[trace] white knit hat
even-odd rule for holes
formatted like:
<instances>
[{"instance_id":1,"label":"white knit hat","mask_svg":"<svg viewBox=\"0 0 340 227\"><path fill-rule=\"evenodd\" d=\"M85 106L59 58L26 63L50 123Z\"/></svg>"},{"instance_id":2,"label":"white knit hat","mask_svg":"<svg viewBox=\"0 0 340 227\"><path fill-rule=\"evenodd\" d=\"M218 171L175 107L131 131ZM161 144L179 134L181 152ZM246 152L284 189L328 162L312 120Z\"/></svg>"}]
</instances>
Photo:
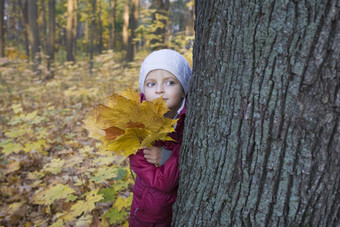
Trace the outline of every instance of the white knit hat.
<instances>
[{"instance_id":1,"label":"white knit hat","mask_svg":"<svg viewBox=\"0 0 340 227\"><path fill-rule=\"evenodd\" d=\"M192 73L191 69L187 61L184 56L173 50L167 49L163 49L161 50L155 51L146 57L142 63L139 75L139 85L143 94L144 92L144 83L145 79L149 72L153 70L160 69L165 70L173 74L180 82L184 90L185 94L187 94L189 89L189 85Z\"/></svg>"}]
</instances>

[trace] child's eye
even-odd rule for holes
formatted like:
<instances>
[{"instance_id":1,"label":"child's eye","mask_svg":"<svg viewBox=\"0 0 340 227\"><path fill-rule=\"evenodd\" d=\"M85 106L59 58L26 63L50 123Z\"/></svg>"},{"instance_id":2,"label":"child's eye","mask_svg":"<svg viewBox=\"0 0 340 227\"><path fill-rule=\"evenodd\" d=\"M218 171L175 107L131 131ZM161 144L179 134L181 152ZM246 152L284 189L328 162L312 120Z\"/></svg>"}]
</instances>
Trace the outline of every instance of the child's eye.
<instances>
[{"instance_id":1,"label":"child's eye","mask_svg":"<svg viewBox=\"0 0 340 227\"><path fill-rule=\"evenodd\" d=\"M174 85L176 83L173 81L167 81L166 84L170 86Z\"/></svg>"},{"instance_id":2,"label":"child's eye","mask_svg":"<svg viewBox=\"0 0 340 227\"><path fill-rule=\"evenodd\" d=\"M153 82L149 82L145 85L148 87L151 87L155 85L155 83Z\"/></svg>"}]
</instances>

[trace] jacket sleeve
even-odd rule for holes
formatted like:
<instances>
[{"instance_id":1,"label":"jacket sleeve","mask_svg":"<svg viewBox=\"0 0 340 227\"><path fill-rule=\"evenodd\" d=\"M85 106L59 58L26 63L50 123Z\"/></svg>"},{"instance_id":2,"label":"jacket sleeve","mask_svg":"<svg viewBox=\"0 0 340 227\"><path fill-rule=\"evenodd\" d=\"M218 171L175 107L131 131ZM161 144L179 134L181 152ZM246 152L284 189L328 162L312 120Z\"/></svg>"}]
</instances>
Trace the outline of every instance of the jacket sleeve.
<instances>
[{"instance_id":1,"label":"jacket sleeve","mask_svg":"<svg viewBox=\"0 0 340 227\"><path fill-rule=\"evenodd\" d=\"M130 163L131 167L136 174L145 182L151 187L162 192L169 192L173 189L178 185L179 173L179 163L178 165L179 157L179 150L175 149L172 153L170 157L163 166L157 167L152 164L148 163L144 157L143 150L139 150L135 155L129 155Z\"/></svg>"}]
</instances>

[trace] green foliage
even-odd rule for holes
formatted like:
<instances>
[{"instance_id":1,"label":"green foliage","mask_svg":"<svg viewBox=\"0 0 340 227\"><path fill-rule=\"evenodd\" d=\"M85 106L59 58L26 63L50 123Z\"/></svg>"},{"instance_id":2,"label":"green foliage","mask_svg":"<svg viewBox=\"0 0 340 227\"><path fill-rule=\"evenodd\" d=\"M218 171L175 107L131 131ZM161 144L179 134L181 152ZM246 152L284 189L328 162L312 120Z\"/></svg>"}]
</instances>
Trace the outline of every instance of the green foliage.
<instances>
[{"instance_id":1,"label":"green foliage","mask_svg":"<svg viewBox=\"0 0 340 227\"><path fill-rule=\"evenodd\" d=\"M105 213L104 217L109 219L110 224L117 223L122 223L120 222L124 221L125 215L126 217L126 212L122 212L120 211L116 208L112 208L107 212Z\"/></svg>"}]
</instances>

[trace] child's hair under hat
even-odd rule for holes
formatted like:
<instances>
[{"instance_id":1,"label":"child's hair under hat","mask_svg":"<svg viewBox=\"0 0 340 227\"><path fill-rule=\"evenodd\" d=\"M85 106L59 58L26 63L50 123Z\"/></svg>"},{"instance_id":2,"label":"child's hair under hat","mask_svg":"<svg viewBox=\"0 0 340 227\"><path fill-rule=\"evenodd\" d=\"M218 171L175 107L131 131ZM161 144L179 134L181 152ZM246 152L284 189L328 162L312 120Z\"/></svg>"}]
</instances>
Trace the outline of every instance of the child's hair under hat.
<instances>
[{"instance_id":1,"label":"child's hair under hat","mask_svg":"<svg viewBox=\"0 0 340 227\"><path fill-rule=\"evenodd\" d=\"M190 66L184 56L173 50L167 49L163 49L161 50L155 51L146 57L142 63L139 75L139 85L143 94L144 92L144 82L146 77L150 72L154 70L159 69L165 70L171 73L178 79L182 86L184 90L185 94L187 94L189 89L189 85L192 73Z\"/></svg>"}]
</instances>

